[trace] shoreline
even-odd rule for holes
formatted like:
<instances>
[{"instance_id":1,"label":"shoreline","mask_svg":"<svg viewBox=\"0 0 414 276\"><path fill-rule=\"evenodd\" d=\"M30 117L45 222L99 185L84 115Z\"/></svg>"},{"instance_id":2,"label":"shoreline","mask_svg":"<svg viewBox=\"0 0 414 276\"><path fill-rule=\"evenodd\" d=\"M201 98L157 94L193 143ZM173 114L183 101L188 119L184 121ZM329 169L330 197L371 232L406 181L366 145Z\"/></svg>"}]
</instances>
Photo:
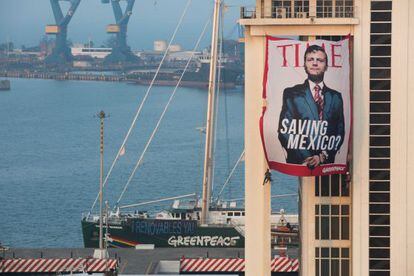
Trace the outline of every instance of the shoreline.
<instances>
[{"instance_id":1,"label":"shoreline","mask_svg":"<svg viewBox=\"0 0 414 276\"><path fill-rule=\"evenodd\" d=\"M63 81L67 80L82 81L93 81L116 82L123 82L131 84L142 85L149 85L151 82L151 80L136 79L129 79L124 76L119 75L91 74L87 74L71 73L67 72L63 73L57 72L30 72L14 71L6 72L2 71L4 72L0 72L0 78L14 78L37 79L42 79L59 80ZM208 89L208 82L190 81L181 81L180 87L186 87L204 89ZM176 86L178 81L179 80L155 80L153 85L162 86ZM228 83L224 83L220 85L221 88L234 89L237 85L233 82Z\"/></svg>"}]
</instances>

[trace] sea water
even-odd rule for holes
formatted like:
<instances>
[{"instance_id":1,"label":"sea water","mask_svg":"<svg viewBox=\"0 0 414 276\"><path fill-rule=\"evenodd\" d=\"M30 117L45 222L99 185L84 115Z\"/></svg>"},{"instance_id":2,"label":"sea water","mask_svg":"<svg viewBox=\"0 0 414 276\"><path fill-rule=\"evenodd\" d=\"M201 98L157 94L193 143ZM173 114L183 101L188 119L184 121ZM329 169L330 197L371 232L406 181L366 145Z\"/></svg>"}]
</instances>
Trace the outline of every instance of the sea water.
<instances>
[{"instance_id":1,"label":"sea water","mask_svg":"<svg viewBox=\"0 0 414 276\"><path fill-rule=\"evenodd\" d=\"M19 79L11 79L12 90L0 93L0 243L14 247L83 247L80 221L82 213L90 210L99 190L99 131L100 123L97 115L102 109L107 115L104 131L104 171L108 171L117 153L147 90L147 86L140 86L124 83ZM194 193L201 194L202 169L204 154L204 132L207 104L207 90L179 88L139 167L121 199L119 197L157 122L173 90L171 87L153 87L125 147L125 153L116 163L105 188L104 197L112 209L119 200L119 205L131 204L162 198ZM244 137L244 100L243 87L220 91L216 141L216 154L214 183L214 194L217 195L243 149ZM224 200L244 197L244 165L242 161L221 196ZM295 193L297 189L297 179L273 173L272 194ZM297 196L271 200L274 211L283 208L289 212L297 212ZM141 209L156 212L168 207L171 202L140 207Z\"/></svg>"}]
</instances>

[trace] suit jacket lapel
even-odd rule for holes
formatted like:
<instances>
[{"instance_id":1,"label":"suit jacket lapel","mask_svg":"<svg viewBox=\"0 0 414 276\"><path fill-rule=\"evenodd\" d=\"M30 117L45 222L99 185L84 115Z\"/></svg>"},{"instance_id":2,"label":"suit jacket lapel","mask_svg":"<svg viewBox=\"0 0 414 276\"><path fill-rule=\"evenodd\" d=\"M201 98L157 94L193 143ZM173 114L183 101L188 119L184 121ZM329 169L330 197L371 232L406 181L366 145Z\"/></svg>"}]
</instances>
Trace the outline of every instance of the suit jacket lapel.
<instances>
[{"instance_id":1,"label":"suit jacket lapel","mask_svg":"<svg viewBox=\"0 0 414 276\"><path fill-rule=\"evenodd\" d=\"M314 120L319 120L318 110L314 99L309 87L308 81L306 80L303 86L304 87L305 99L312 114Z\"/></svg>"},{"instance_id":2,"label":"suit jacket lapel","mask_svg":"<svg viewBox=\"0 0 414 276\"><path fill-rule=\"evenodd\" d=\"M326 87L326 84L323 89L324 97L324 101L323 116L324 120L326 118L328 118L328 114L330 114L330 111L332 103L332 97L331 93L325 93L330 89Z\"/></svg>"}]
</instances>

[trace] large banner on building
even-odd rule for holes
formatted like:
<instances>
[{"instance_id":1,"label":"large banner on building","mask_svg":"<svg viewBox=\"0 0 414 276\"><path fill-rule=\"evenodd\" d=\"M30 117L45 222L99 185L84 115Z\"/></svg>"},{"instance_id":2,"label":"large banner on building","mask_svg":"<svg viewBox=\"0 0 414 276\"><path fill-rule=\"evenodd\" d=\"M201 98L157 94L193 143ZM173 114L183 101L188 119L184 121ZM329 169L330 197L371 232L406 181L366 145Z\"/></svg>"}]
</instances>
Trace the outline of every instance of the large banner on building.
<instances>
[{"instance_id":1,"label":"large banner on building","mask_svg":"<svg viewBox=\"0 0 414 276\"><path fill-rule=\"evenodd\" d=\"M350 66L349 59L349 38L339 41L318 40L307 42L271 37L267 37L266 58L265 64L263 97L266 103L260 122L262 140L267 160L270 168L287 174L299 176L312 176L345 173L347 169L347 157L351 128Z\"/></svg>"}]
</instances>

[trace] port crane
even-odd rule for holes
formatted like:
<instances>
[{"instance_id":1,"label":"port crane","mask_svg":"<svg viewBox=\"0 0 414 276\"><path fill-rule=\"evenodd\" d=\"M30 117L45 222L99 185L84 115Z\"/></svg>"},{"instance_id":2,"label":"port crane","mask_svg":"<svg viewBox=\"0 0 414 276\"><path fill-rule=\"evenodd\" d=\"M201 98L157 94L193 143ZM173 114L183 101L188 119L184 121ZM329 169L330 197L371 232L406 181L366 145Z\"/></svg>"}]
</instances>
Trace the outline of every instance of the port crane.
<instances>
[{"instance_id":1,"label":"port crane","mask_svg":"<svg viewBox=\"0 0 414 276\"><path fill-rule=\"evenodd\" d=\"M125 10L123 12L120 3L121 0L101 0L102 3L106 4L111 2L112 7L116 23L107 26L107 33L116 35L116 42L112 49L112 52L105 58L104 63L109 64L129 62L134 62L138 61L138 57L132 53L131 49L127 44L127 28L130 17L132 15L132 11L135 1L136 0L123 0L127 2Z\"/></svg>"},{"instance_id":2,"label":"port crane","mask_svg":"<svg viewBox=\"0 0 414 276\"><path fill-rule=\"evenodd\" d=\"M67 44L67 29L68 25L81 1L82 0L50 0L51 5L55 21L55 25L47 25L45 30L47 34L56 35L55 46L53 49L51 54L47 56L45 60L46 64L63 64L72 61L73 57L70 49ZM65 16L63 13L60 5L60 1L65 1L69 2L70 6Z\"/></svg>"}]
</instances>

